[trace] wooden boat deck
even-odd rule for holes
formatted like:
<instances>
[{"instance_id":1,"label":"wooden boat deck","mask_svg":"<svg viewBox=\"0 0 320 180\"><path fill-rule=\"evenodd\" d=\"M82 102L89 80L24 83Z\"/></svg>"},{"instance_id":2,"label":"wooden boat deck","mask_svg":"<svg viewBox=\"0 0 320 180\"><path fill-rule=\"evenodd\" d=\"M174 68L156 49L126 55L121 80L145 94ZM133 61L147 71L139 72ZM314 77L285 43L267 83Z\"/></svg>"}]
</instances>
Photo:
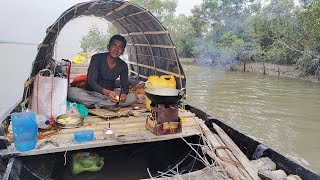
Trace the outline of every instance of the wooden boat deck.
<instances>
[{"instance_id":1,"label":"wooden boat deck","mask_svg":"<svg viewBox=\"0 0 320 180\"><path fill-rule=\"evenodd\" d=\"M10 155L26 156L60 152L84 149L91 148L111 146L127 144L150 142L167 140L174 139L182 137L186 137L201 134L201 131L198 127L195 115L189 111L184 110L179 112L179 118L185 118L185 121L182 125L182 133L172 134L157 136L153 134L145 128L146 121L146 117L151 113L144 111L140 117L133 117L135 116L113 118L108 120L108 119L92 115L85 117L83 126L78 128L66 129L61 129L57 134L47 138L56 142L59 143L59 148L50 143L39 149L34 149L29 151L23 152L18 151L14 150L14 143L6 149L0 151L1 156ZM110 140L102 140L96 139L91 141L79 143L73 140L74 132L85 130L94 130L95 137L103 135L103 130L108 127L109 122L111 124L111 128L115 134L115 138ZM47 139L42 140L38 140L37 146L43 141ZM11 124L9 127L9 133L12 133L10 129L11 129ZM131 107L127 107L127 109L131 109ZM127 110L124 107L123 110Z\"/></svg>"}]
</instances>

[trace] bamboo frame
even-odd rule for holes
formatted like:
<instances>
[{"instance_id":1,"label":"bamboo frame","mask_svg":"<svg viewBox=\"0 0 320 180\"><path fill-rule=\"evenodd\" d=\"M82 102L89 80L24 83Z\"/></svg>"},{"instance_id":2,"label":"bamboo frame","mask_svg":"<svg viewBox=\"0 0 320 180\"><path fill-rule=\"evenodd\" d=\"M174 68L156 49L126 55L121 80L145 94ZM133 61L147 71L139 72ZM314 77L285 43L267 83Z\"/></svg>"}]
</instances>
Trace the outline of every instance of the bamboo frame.
<instances>
[{"instance_id":1,"label":"bamboo frame","mask_svg":"<svg viewBox=\"0 0 320 180\"><path fill-rule=\"evenodd\" d=\"M147 47L148 46L162 48L170 48L174 49L177 47L173 46L164 45L160 45L152 44L154 45L146 44L138 44L128 43L127 46L143 46Z\"/></svg>"},{"instance_id":2,"label":"bamboo frame","mask_svg":"<svg viewBox=\"0 0 320 180\"><path fill-rule=\"evenodd\" d=\"M125 34L119 34L125 37L137 35L156 35L165 34L169 34L169 32L167 31L148 31L144 32L133 32Z\"/></svg>"},{"instance_id":3,"label":"bamboo frame","mask_svg":"<svg viewBox=\"0 0 320 180\"><path fill-rule=\"evenodd\" d=\"M137 65L137 64L141 67L147 68L148 69L155 70L159 72L164 73L175 76L176 77L183 79L185 79L185 77L179 74L164 70L163 69L155 68L154 67L142 64L133 62L131 61L124 61L128 64Z\"/></svg>"}]
</instances>

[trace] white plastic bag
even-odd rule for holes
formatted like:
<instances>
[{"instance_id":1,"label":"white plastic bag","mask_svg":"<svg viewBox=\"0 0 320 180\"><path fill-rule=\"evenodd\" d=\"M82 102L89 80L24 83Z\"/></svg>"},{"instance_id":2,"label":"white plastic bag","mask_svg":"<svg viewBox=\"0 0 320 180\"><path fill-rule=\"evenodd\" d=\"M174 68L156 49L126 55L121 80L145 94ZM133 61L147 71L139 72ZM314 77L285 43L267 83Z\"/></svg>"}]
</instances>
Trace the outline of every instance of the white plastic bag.
<instances>
[{"instance_id":1,"label":"white plastic bag","mask_svg":"<svg viewBox=\"0 0 320 180\"><path fill-rule=\"evenodd\" d=\"M66 104L68 81L66 78L54 77L53 72L48 69L42 69L36 76L34 83L32 95L31 99L31 103L29 103L29 109L34 112L38 114L47 115L48 117L55 118L61 115L66 113ZM49 72L50 76L44 76L44 72Z\"/></svg>"},{"instance_id":2,"label":"white plastic bag","mask_svg":"<svg viewBox=\"0 0 320 180\"><path fill-rule=\"evenodd\" d=\"M73 115L79 115L79 112L77 108L77 103L70 103L68 107L67 105L67 109L66 114Z\"/></svg>"}]
</instances>

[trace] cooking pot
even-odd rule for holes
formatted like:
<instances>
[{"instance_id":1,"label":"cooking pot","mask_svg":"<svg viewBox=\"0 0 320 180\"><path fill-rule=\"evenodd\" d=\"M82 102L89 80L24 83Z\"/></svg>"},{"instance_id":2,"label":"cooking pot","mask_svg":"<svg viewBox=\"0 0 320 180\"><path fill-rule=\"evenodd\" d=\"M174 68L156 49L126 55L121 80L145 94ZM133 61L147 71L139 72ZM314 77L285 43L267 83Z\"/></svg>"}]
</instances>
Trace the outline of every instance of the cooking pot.
<instances>
[{"instance_id":1,"label":"cooking pot","mask_svg":"<svg viewBox=\"0 0 320 180\"><path fill-rule=\"evenodd\" d=\"M163 104L168 105L177 103L185 94L186 90L187 89L183 88L181 90L170 88L147 88L146 87L145 92L147 96L151 101L152 103L159 104Z\"/></svg>"}]
</instances>

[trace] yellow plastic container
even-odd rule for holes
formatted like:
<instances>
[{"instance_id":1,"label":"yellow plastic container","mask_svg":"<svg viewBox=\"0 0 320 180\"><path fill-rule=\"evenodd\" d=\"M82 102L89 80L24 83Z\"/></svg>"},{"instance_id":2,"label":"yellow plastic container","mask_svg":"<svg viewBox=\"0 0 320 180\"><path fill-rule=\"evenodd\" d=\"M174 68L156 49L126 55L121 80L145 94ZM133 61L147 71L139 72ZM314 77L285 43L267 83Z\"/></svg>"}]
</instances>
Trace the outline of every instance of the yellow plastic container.
<instances>
[{"instance_id":1,"label":"yellow plastic container","mask_svg":"<svg viewBox=\"0 0 320 180\"><path fill-rule=\"evenodd\" d=\"M146 82L147 88L171 88L176 89L176 81L173 75L163 75L161 76L149 76L148 79L147 84ZM146 107L149 111L151 110L150 105L151 101L146 96Z\"/></svg>"}]
</instances>

